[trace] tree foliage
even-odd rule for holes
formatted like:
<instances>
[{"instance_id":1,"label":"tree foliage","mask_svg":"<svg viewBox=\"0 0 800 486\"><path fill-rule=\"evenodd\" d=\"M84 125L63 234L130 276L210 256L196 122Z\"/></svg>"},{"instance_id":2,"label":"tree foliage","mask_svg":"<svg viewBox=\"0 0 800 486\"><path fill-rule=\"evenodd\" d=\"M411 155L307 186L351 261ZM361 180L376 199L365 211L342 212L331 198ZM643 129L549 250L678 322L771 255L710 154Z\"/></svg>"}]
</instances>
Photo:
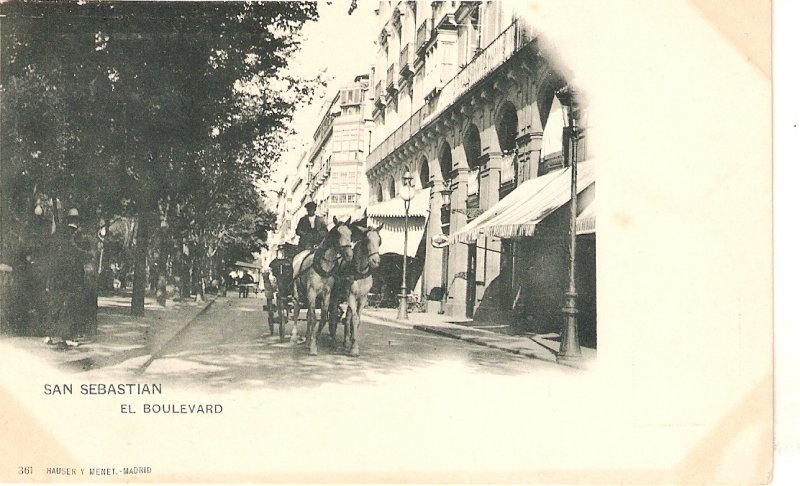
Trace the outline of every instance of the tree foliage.
<instances>
[{"instance_id":1,"label":"tree foliage","mask_svg":"<svg viewBox=\"0 0 800 486\"><path fill-rule=\"evenodd\" d=\"M298 78L287 66L298 45L298 32L304 23L317 18L315 2L93 2L89 3L11 2L1 4L0 92L2 108L0 123L3 231L10 230L1 247L5 255L25 239L25 227L38 200L57 211L78 206L86 222L98 226L116 217L134 217L157 232L163 248L174 254L190 243L202 258L223 253L256 249L259 233L275 221L261 205L254 183L270 175L272 161L279 159L295 107L309 100L318 80Z\"/></svg>"}]
</instances>

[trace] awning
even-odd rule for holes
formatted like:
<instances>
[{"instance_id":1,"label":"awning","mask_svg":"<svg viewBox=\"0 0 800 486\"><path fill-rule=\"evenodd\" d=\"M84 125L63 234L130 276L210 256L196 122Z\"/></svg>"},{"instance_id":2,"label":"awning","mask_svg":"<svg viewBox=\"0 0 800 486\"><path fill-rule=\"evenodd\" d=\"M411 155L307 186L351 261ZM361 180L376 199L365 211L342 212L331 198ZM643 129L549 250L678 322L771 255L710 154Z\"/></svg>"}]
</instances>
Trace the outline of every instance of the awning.
<instances>
[{"instance_id":1,"label":"awning","mask_svg":"<svg viewBox=\"0 0 800 486\"><path fill-rule=\"evenodd\" d=\"M369 223L372 225L382 224L384 225L380 232L381 242L379 253L382 254L392 253L402 255L404 247L404 229L402 219L398 222L398 218L391 218L392 221L386 221L390 218L383 218L378 217ZM419 217L409 217L408 238L408 242L407 255L413 257L417 252L424 235L426 226L427 218Z\"/></svg>"},{"instance_id":2,"label":"awning","mask_svg":"<svg viewBox=\"0 0 800 486\"><path fill-rule=\"evenodd\" d=\"M396 217L403 218L405 214L405 208L404 201L399 197L394 198L375 204L367 208L367 212L370 217L376 216L383 217ZM430 202L430 188L417 190L410 202L409 209L409 216L424 217L428 217Z\"/></svg>"},{"instance_id":3,"label":"awning","mask_svg":"<svg viewBox=\"0 0 800 486\"><path fill-rule=\"evenodd\" d=\"M566 167L523 183L503 199L465 226L448 237L449 243L463 242L468 243L476 241L479 235L503 238L509 238L523 236L532 236L536 225L545 218L570 200L571 168ZM594 182L594 161L586 161L578 164L578 172L577 189L579 194ZM589 218L587 214L586 225L588 225Z\"/></svg>"},{"instance_id":4,"label":"awning","mask_svg":"<svg viewBox=\"0 0 800 486\"><path fill-rule=\"evenodd\" d=\"M369 225L374 226L383 225L380 235L381 239L380 254L394 253L399 255L403 255L404 245L404 223L405 209L404 202L399 196L390 200L375 204L366 209L369 216ZM409 204L408 239L407 255L412 257L416 254L424 235L429 213L430 197L430 188L417 190Z\"/></svg>"}]
</instances>

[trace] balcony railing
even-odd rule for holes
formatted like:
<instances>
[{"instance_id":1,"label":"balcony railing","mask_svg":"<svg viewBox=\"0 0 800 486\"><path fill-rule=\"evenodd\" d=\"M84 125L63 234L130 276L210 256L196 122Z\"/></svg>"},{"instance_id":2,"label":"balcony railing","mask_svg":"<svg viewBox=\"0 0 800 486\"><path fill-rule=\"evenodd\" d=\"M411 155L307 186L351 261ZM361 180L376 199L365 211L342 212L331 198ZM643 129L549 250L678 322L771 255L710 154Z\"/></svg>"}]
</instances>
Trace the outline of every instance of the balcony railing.
<instances>
[{"instance_id":1,"label":"balcony railing","mask_svg":"<svg viewBox=\"0 0 800 486\"><path fill-rule=\"evenodd\" d=\"M387 69L386 76L386 89L390 94L395 91L395 86L394 71L395 65L391 64Z\"/></svg>"},{"instance_id":2,"label":"balcony railing","mask_svg":"<svg viewBox=\"0 0 800 486\"><path fill-rule=\"evenodd\" d=\"M400 55L400 59L399 64L401 72L408 65L408 61L409 47L407 43L401 50Z\"/></svg>"},{"instance_id":3,"label":"balcony railing","mask_svg":"<svg viewBox=\"0 0 800 486\"><path fill-rule=\"evenodd\" d=\"M424 19L423 23L418 27L416 35L416 43L417 55L419 56L422 54L419 52L424 50L431 35L430 23L430 19Z\"/></svg>"},{"instance_id":4,"label":"balcony railing","mask_svg":"<svg viewBox=\"0 0 800 486\"><path fill-rule=\"evenodd\" d=\"M400 56L400 64L399 62L401 76L408 77L414 74L413 61L409 62L410 53L414 52L413 51L413 45L409 44L406 44L401 51Z\"/></svg>"},{"instance_id":5,"label":"balcony railing","mask_svg":"<svg viewBox=\"0 0 800 486\"><path fill-rule=\"evenodd\" d=\"M398 128L378 145L369 155L367 159L367 171L394 151L461 98L464 94L506 62L509 58L532 40L533 36L527 31L527 27L515 20L511 25L489 44L469 63L460 70L456 75L443 85L434 103L427 103L410 117ZM387 72L387 84L389 79L389 73L394 70L392 65Z\"/></svg>"},{"instance_id":6,"label":"balcony railing","mask_svg":"<svg viewBox=\"0 0 800 486\"><path fill-rule=\"evenodd\" d=\"M384 94L383 91L383 83L384 82L380 81L375 84L374 92L374 96L375 104L377 105L382 104L382 98Z\"/></svg>"}]
</instances>

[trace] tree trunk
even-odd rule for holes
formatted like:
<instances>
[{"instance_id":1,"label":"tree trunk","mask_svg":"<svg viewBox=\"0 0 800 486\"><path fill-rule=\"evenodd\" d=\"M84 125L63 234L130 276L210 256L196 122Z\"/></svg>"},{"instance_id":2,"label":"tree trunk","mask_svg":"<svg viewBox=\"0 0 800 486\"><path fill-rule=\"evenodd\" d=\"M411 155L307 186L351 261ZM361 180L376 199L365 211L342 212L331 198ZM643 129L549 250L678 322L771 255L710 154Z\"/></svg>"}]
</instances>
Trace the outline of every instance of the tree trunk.
<instances>
[{"instance_id":1,"label":"tree trunk","mask_svg":"<svg viewBox=\"0 0 800 486\"><path fill-rule=\"evenodd\" d=\"M182 262L182 278L181 293L182 297L187 299L191 297L191 277L190 258L188 245L184 242L182 246L181 256Z\"/></svg>"},{"instance_id":2,"label":"tree trunk","mask_svg":"<svg viewBox=\"0 0 800 486\"><path fill-rule=\"evenodd\" d=\"M147 258L149 239L149 223L145 214L139 216L139 224L137 224L136 241L134 256L134 267L133 290L131 305L131 314L135 316L144 316L144 308L146 284L146 278Z\"/></svg>"},{"instance_id":3,"label":"tree trunk","mask_svg":"<svg viewBox=\"0 0 800 486\"><path fill-rule=\"evenodd\" d=\"M158 304L162 306L166 306L167 296L167 280L168 274L167 270L168 250L167 226L162 223L159 235L159 239L160 245L158 263L157 267L158 271L156 295Z\"/></svg>"}]
</instances>

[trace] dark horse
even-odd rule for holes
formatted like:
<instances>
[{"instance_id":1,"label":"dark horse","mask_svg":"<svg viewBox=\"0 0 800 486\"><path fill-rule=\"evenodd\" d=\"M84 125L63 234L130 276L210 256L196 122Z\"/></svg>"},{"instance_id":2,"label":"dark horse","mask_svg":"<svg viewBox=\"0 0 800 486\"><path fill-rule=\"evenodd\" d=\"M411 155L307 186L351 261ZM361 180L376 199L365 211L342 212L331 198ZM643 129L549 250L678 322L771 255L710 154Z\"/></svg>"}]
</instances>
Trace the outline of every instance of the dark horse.
<instances>
[{"instance_id":1,"label":"dark horse","mask_svg":"<svg viewBox=\"0 0 800 486\"><path fill-rule=\"evenodd\" d=\"M329 318L327 314L330 304L331 293L334 283L336 274L340 273L342 264L347 264L353 259L353 250L351 246L351 240L352 234L349 226L350 220L340 221L334 217L334 225L328 232L322 242L316 250L303 250L293 258L293 273L294 277L293 296L294 311L293 316L292 342L296 343L298 339L297 325L300 307L299 302L304 295L307 305L307 328L306 337L309 342L309 351L312 356L317 354L317 340L324 324ZM315 309L318 296L322 298L321 309L321 321L318 326Z\"/></svg>"},{"instance_id":2,"label":"dark horse","mask_svg":"<svg viewBox=\"0 0 800 486\"><path fill-rule=\"evenodd\" d=\"M334 295L331 301L329 330L335 343L338 304L345 301L347 305L347 314L344 324L344 345L346 349L349 343L349 355L354 356L359 356L359 346L358 342L361 314L362 310L366 304L373 282L372 272L380 265L380 257L379 250L381 239L379 232L383 226L371 227L364 227L353 225L351 227L357 240L353 248L353 259L341 276L336 279Z\"/></svg>"}]
</instances>

